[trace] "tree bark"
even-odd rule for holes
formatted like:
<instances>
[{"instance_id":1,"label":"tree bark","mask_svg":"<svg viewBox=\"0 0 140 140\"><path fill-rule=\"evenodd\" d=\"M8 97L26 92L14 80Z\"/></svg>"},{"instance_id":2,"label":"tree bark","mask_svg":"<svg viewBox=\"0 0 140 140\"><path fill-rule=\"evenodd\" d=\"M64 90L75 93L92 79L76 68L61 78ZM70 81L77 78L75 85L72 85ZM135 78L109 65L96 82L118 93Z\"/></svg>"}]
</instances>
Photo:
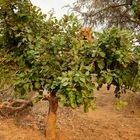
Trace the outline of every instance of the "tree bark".
<instances>
[{"instance_id":1,"label":"tree bark","mask_svg":"<svg viewBox=\"0 0 140 140\"><path fill-rule=\"evenodd\" d=\"M49 108L48 117L46 119L46 124L47 122L46 127L46 140L56 140L56 126L57 114L58 102L58 98L54 96L50 95L49 99L48 97L49 104Z\"/></svg>"}]
</instances>

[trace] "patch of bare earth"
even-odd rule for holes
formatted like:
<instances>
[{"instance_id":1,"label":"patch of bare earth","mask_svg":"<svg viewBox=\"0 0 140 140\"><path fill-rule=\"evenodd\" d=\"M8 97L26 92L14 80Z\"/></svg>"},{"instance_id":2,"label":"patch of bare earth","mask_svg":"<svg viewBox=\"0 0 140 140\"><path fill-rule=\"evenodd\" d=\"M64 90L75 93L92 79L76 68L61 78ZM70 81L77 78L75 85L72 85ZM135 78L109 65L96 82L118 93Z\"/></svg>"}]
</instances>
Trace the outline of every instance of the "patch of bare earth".
<instances>
[{"instance_id":1,"label":"patch of bare earth","mask_svg":"<svg viewBox=\"0 0 140 140\"><path fill-rule=\"evenodd\" d=\"M104 86L100 91L96 92L97 100L97 107L96 111L89 110L89 113L84 113L82 107L78 109L74 110L67 108L59 108L58 113L57 129L58 135L57 133L58 140L140 140L140 94L136 94L132 100L131 94L126 94L121 97L124 101L129 101L129 105L120 110L116 110L114 103L114 99L113 88L108 92ZM19 115L14 116L11 118L4 118L0 119L0 140L45 140L45 136L44 132L45 132L44 118L47 114L48 108L48 102L41 102L37 104L32 108L28 111L23 112Z\"/></svg>"}]
</instances>

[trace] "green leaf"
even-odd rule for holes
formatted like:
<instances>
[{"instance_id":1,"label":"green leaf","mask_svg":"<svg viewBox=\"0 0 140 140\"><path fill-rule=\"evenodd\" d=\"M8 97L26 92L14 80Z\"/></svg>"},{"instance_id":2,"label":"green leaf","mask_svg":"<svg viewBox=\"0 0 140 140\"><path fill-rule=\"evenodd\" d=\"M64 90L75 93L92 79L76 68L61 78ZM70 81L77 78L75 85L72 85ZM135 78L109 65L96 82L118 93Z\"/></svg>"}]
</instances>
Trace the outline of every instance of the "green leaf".
<instances>
[{"instance_id":1,"label":"green leaf","mask_svg":"<svg viewBox=\"0 0 140 140\"><path fill-rule=\"evenodd\" d=\"M101 71L103 69L105 65L103 59L96 61L98 62L98 66L100 69Z\"/></svg>"},{"instance_id":2,"label":"green leaf","mask_svg":"<svg viewBox=\"0 0 140 140\"><path fill-rule=\"evenodd\" d=\"M70 83L67 82L65 82L60 85L64 87L66 86Z\"/></svg>"},{"instance_id":3,"label":"green leaf","mask_svg":"<svg viewBox=\"0 0 140 140\"><path fill-rule=\"evenodd\" d=\"M36 89L40 89L41 88L41 84L39 82L35 82L34 86L35 86Z\"/></svg>"},{"instance_id":4,"label":"green leaf","mask_svg":"<svg viewBox=\"0 0 140 140\"><path fill-rule=\"evenodd\" d=\"M87 76L91 75L90 74L90 72L88 71L84 74Z\"/></svg>"},{"instance_id":5,"label":"green leaf","mask_svg":"<svg viewBox=\"0 0 140 140\"><path fill-rule=\"evenodd\" d=\"M81 82L86 83L86 81L84 77L80 77L80 81L83 81Z\"/></svg>"},{"instance_id":6,"label":"green leaf","mask_svg":"<svg viewBox=\"0 0 140 140\"><path fill-rule=\"evenodd\" d=\"M103 52L99 52L100 56L105 57L106 54Z\"/></svg>"},{"instance_id":7,"label":"green leaf","mask_svg":"<svg viewBox=\"0 0 140 140\"><path fill-rule=\"evenodd\" d=\"M112 83L113 79L113 77L111 76L107 76L106 79L107 84L111 85L110 84Z\"/></svg>"},{"instance_id":8,"label":"green leaf","mask_svg":"<svg viewBox=\"0 0 140 140\"><path fill-rule=\"evenodd\" d=\"M27 92L29 89L29 83L27 83L23 85L24 90Z\"/></svg>"},{"instance_id":9,"label":"green leaf","mask_svg":"<svg viewBox=\"0 0 140 140\"><path fill-rule=\"evenodd\" d=\"M76 107L75 96L73 92L71 90L68 94L71 107L74 108Z\"/></svg>"}]
</instances>

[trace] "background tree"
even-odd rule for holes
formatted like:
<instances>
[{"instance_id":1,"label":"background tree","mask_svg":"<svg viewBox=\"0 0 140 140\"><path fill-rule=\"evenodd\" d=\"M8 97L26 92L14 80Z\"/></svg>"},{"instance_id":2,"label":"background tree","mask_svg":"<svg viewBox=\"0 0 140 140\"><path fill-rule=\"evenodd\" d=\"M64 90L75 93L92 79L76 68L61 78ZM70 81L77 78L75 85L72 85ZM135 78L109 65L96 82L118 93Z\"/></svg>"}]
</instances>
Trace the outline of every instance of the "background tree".
<instances>
[{"instance_id":1,"label":"background tree","mask_svg":"<svg viewBox=\"0 0 140 140\"><path fill-rule=\"evenodd\" d=\"M126 86L126 90L128 88L134 91L140 90L139 89L139 77L140 79L139 70L140 72L139 65L139 59L140 61L139 53L137 50L138 48L134 45L132 40L135 38L129 30L122 30L118 28L114 27L104 31L98 35L98 40L96 45L98 49L98 54L95 58L94 64L95 66L95 73L97 73L97 79L99 86L98 88L100 88L104 82L108 84L108 89L109 89L111 84L116 86L115 93L115 97L120 97L121 91L122 93L123 86Z\"/></svg>"},{"instance_id":2,"label":"background tree","mask_svg":"<svg viewBox=\"0 0 140 140\"><path fill-rule=\"evenodd\" d=\"M78 13L79 13L80 17L82 17L82 21L86 24L91 26L95 26L98 25L104 27L119 26L122 28L131 28L135 30L139 30L140 28L140 1L138 0L77 0L77 2L75 2L73 7L71 8Z\"/></svg>"},{"instance_id":3,"label":"background tree","mask_svg":"<svg viewBox=\"0 0 140 140\"><path fill-rule=\"evenodd\" d=\"M139 16L140 10L140 1L136 0L126 0L122 1L118 0L113 1L111 0L103 1L105 0L77 0L74 4L72 8L72 10L79 14L79 18L83 19L82 20L83 26L89 26L93 28L94 29L100 29L98 28L105 29L103 28L108 29L109 27L119 27L122 29L132 29L132 31L138 34L137 36L139 36L140 22ZM107 71L111 69L112 72L113 68L116 71L114 75L119 75L116 73L118 70L122 71L121 82L122 84L122 77L128 77L132 74L128 73L131 71L130 67L134 67L136 74L138 71L138 62L140 58L136 57L138 59L135 61L133 61L128 69L128 71L123 73L123 70L120 69L124 66L121 65L118 67L118 62L117 58L118 56L120 60L122 55L123 57L124 55L125 54L116 55L115 53L121 46L120 51L124 48L124 50L128 48L129 48L131 43L128 41L130 44L125 43L125 46L122 45L122 40L121 43L119 38L124 38L126 37L122 37L121 34L123 35L123 31L119 31L115 31L116 29L115 28L111 31L109 28L110 33L108 32L104 33L102 37L104 38L101 38L96 36L98 39L97 43L103 52L107 55L104 56L106 57L104 63L103 61L104 67L105 65L104 70ZM136 39L136 36L135 38L131 38L129 39L133 41L131 42L136 42L137 45L134 45L131 50L134 50L130 53L134 53L138 56L139 56L139 52L140 48L139 43L139 39ZM114 82L117 80L113 80L114 78L112 77L112 84L116 85L119 88L116 88L115 92L119 94L120 89L119 82ZM98 89L101 85L99 83L100 79L102 81L101 83L105 82L106 84L106 80L103 78L99 79L100 75L102 75L100 70L97 70L98 73L98 78L97 78L99 86ZM130 85L130 80L128 79L124 82L127 86ZM118 32L120 32L120 35L118 38ZM134 85L134 81L133 79L131 84L133 83ZM105 40L101 43L102 39ZM128 37L126 40L129 38L126 34L127 38ZM111 50L116 50L112 52ZM110 63L111 61L113 59L112 63ZM117 95L115 96L121 96L119 95L115 94ZM99 42L102 44L98 44ZM107 46L105 45L107 42ZM115 46L117 45L117 49ZM109 62L110 64L106 64ZM97 68L97 64L95 67ZM110 58L108 57L111 56ZM109 89L109 84L108 87Z\"/></svg>"}]
</instances>

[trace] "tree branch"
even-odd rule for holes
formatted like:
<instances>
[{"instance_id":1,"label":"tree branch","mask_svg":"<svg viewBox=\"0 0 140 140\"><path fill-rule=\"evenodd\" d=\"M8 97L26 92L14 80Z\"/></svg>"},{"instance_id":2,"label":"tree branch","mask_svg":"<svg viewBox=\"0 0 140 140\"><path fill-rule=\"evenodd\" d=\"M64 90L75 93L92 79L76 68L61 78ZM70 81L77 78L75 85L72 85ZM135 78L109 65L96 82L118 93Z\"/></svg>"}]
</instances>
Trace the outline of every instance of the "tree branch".
<instances>
[{"instance_id":1,"label":"tree branch","mask_svg":"<svg viewBox=\"0 0 140 140\"><path fill-rule=\"evenodd\" d=\"M2 93L7 91L13 86L9 86L8 88L0 90L0 94L2 94Z\"/></svg>"},{"instance_id":2,"label":"tree branch","mask_svg":"<svg viewBox=\"0 0 140 140\"><path fill-rule=\"evenodd\" d=\"M89 17L94 16L95 16L100 13L104 11L108 10L112 8L122 7L123 6L127 6L127 4L122 4L118 5L111 5L104 8L100 10L95 13L90 15L90 14L87 16L91 16Z\"/></svg>"},{"instance_id":3,"label":"tree branch","mask_svg":"<svg viewBox=\"0 0 140 140\"><path fill-rule=\"evenodd\" d=\"M32 106L33 105L32 100L26 100L18 99L14 101L10 103L11 102L4 102L1 104L0 105L0 110L7 109L13 112L13 113L16 112L22 111L24 109L29 106Z\"/></svg>"}]
</instances>

